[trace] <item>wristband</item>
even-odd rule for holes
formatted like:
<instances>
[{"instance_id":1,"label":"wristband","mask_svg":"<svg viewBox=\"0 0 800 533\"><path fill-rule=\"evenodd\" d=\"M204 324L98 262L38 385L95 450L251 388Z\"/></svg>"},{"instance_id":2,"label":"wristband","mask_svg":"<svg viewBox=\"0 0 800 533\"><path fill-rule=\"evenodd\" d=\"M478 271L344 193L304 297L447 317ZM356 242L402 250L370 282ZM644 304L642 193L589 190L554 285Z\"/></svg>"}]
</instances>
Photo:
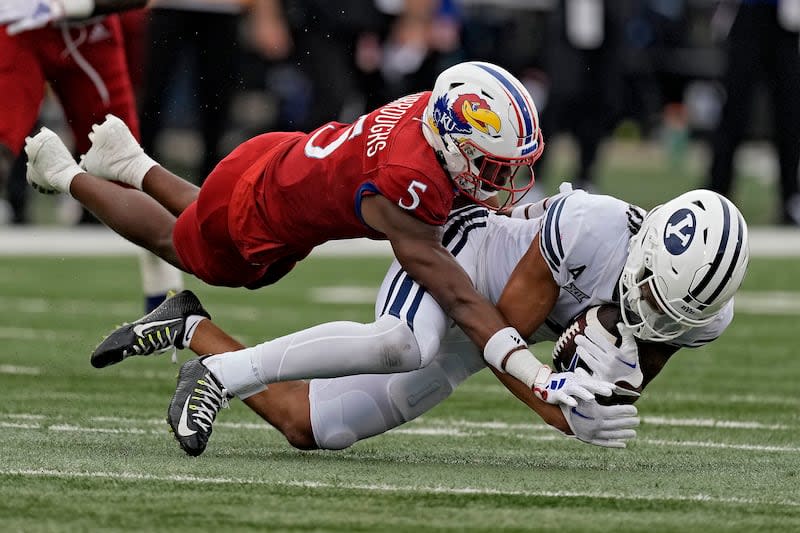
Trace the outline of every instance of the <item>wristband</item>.
<instances>
[{"instance_id":1,"label":"wristband","mask_svg":"<svg viewBox=\"0 0 800 533\"><path fill-rule=\"evenodd\" d=\"M504 373L504 361L512 352L528 347L523 341L521 336L513 327L506 327L493 334L484 347L483 355L485 360L495 368Z\"/></svg>"}]
</instances>

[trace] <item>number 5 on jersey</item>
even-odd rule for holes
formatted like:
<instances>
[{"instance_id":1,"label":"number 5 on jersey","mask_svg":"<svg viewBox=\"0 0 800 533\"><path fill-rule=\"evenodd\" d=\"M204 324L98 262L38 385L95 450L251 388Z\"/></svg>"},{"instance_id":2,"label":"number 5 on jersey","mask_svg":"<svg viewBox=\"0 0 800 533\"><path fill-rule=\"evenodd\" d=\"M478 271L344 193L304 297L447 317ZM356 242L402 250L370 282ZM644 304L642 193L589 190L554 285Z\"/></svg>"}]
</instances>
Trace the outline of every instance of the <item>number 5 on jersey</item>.
<instances>
[{"instance_id":1,"label":"number 5 on jersey","mask_svg":"<svg viewBox=\"0 0 800 533\"><path fill-rule=\"evenodd\" d=\"M410 203L406 203L402 197L398 202L398 205L402 208L408 210L414 210L419 206L420 202L419 193L426 191L428 185L415 180L414 180L409 185L408 189L407 189L411 199Z\"/></svg>"}]
</instances>

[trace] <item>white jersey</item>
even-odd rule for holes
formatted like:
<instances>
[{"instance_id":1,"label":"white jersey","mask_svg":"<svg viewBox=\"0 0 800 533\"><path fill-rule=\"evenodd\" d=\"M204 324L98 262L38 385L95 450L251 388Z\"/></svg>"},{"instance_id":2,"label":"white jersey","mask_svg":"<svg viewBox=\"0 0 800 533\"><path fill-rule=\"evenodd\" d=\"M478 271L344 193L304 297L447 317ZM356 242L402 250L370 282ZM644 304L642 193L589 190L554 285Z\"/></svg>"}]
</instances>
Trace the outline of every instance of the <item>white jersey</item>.
<instances>
[{"instance_id":1,"label":"white jersey","mask_svg":"<svg viewBox=\"0 0 800 533\"><path fill-rule=\"evenodd\" d=\"M477 290L493 303L497 303L516 265L532 244L536 236L540 236L540 250L561 290L556 303L543 325L527 340L531 343L547 340L554 342L578 314L593 306L618 303L617 285L626 259L629 239L638 230L645 213L642 209L609 196L589 194L581 190L562 192L550 198L542 216L528 220L510 218L492 213L484 208L473 206L454 211L444 229L443 242L471 278ZM376 308L377 317L388 312L406 320L415 332L423 348L437 349L439 341L452 323L424 289L416 286L395 261L380 290ZM681 347L697 347L716 339L732 321L734 301L730 301L713 322L703 327L690 330L669 343Z\"/></svg>"}]
</instances>

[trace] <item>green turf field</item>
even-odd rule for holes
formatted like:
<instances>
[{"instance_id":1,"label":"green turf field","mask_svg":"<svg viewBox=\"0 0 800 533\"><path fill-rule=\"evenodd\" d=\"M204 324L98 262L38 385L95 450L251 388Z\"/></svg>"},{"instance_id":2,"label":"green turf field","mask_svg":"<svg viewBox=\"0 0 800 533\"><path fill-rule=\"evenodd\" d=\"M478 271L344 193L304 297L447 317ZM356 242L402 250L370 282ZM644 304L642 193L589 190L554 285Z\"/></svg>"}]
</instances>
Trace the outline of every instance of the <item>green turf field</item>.
<instances>
[{"instance_id":1,"label":"green turf field","mask_svg":"<svg viewBox=\"0 0 800 533\"><path fill-rule=\"evenodd\" d=\"M626 450L606 450L564 438L541 423L484 371L465 383L453 397L418 421L342 452L299 452L239 402L221 413L208 451L200 458L185 457L167 431L164 417L177 370L167 355L129 360L115 367L95 371L87 360L92 348L113 325L139 315L138 272L133 258L3 258L0 264L0 392L0 531L239 531L429 531L549 530L554 531L800 531L800 368L796 348L800 260L754 259L734 325L720 340L701 350L679 352L638 403L644 420L637 440ZM255 292L208 288L189 280L222 326L249 343L332 319L370 320L371 300L389 260L310 258L278 286ZM349 288L351 303L337 303L336 286Z\"/></svg>"}]
</instances>

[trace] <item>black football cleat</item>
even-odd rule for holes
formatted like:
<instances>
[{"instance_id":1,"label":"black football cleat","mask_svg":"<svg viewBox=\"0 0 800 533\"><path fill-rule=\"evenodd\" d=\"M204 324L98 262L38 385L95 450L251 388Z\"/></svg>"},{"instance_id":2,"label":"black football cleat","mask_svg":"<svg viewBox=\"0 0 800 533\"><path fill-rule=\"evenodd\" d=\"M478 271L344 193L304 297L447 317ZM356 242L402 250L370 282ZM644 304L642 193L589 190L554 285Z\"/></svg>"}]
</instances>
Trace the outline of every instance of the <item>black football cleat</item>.
<instances>
[{"instance_id":1,"label":"black football cleat","mask_svg":"<svg viewBox=\"0 0 800 533\"><path fill-rule=\"evenodd\" d=\"M170 403L167 414L167 421L175 438L181 447L188 455L198 456L205 450L213 429L213 423L220 409L228 406L228 401L231 397L224 388L203 363L204 358L192 359L182 365L178 374L176 390Z\"/></svg>"},{"instance_id":2,"label":"black football cleat","mask_svg":"<svg viewBox=\"0 0 800 533\"><path fill-rule=\"evenodd\" d=\"M165 300L165 301L154 310L135 322L120 326L105 338L91 354L91 365L100 368L115 364L130 356L159 353L172 349L181 349L185 348L186 328L186 318L195 315L210 318L210 314L205 310L196 295L187 289Z\"/></svg>"}]
</instances>

